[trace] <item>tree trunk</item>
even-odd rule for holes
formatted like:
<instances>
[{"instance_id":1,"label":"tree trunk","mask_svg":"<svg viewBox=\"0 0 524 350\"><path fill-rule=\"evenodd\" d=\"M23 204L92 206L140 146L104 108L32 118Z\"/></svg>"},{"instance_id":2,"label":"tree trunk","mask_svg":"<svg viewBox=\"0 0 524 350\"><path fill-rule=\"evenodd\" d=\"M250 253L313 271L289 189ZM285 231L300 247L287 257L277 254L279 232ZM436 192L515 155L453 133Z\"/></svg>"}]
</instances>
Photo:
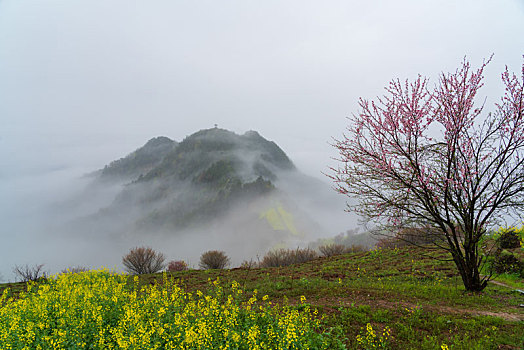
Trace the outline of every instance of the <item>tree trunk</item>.
<instances>
[{"instance_id":1,"label":"tree trunk","mask_svg":"<svg viewBox=\"0 0 524 350\"><path fill-rule=\"evenodd\" d=\"M451 252L455 263L461 277L466 290L474 292L479 292L483 290L487 285L488 280L482 280L479 272L477 255L473 252L467 252L463 255L452 249Z\"/></svg>"}]
</instances>

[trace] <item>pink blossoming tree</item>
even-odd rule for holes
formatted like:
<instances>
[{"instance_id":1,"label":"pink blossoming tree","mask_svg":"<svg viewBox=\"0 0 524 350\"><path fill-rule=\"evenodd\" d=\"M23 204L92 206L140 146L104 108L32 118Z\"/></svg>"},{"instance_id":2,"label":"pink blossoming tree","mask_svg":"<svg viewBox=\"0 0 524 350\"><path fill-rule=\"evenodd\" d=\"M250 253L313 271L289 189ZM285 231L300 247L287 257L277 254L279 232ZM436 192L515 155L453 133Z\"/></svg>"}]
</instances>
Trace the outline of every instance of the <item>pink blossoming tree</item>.
<instances>
[{"instance_id":1,"label":"pink blossoming tree","mask_svg":"<svg viewBox=\"0 0 524 350\"><path fill-rule=\"evenodd\" d=\"M484 113L484 101L478 101L477 93L482 86L483 72L489 60L477 69L473 69L466 59L454 73L442 73L436 86L432 88L428 86L428 79L419 76L414 82L391 81L384 96L373 101L359 99L360 112L351 117L347 133L333 145L339 150L341 164L331 175L339 192L358 199L359 203L348 207L390 232L398 233L406 229L423 227L434 245L449 252L462 278L465 288L470 291L483 291L491 276L481 276L480 270L486 259L480 250L479 243L489 227L510 216L517 218L524 208L524 64L521 77L509 73L507 68L502 74L505 92L492 113Z\"/></svg>"}]
</instances>

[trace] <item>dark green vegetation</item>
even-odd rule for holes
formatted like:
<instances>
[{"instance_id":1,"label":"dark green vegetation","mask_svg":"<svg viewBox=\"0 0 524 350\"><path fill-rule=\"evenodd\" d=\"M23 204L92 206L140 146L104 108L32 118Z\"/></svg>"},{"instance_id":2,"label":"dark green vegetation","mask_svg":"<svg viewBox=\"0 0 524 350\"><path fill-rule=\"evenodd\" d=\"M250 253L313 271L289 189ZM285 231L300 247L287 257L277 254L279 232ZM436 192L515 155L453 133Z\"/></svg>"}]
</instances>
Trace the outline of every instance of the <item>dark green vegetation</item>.
<instances>
[{"instance_id":1,"label":"dark green vegetation","mask_svg":"<svg viewBox=\"0 0 524 350\"><path fill-rule=\"evenodd\" d=\"M519 229L515 228L504 229L499 231L493 235L494 241L490 248L495 251L490 258L490 264L488 271L498 274L514 274L521 278L524 278L524 246L521 246L524 241L524 226Z\"/></svg>"},{"instance_id":2,"label":"dark green vegetation","mask_svg":"<svg viewBox=\"0 0 524 350\"><path fill-rule=\"evenodd\" d=\"M167 154L159 165L144 175L138 181L147 181L172 176L179 180L190 179L199 183L202 179L201 175L206 172L211 175L214 182L220 181L226 175L234 172L236 177L240 180L245 176L257 177L262 176L268 179L275 179L275 170L291 170L295 168L285 153L273 142L266 140L253 130L240 136L228 130L215 128L199 131L187 137L171 152ZM215 163L222 163L218 167ZM250 168L241 169L249 166Z\"/></svg>"},{"instance_id":3,"label":"dark green vegetation","mask_svg":"<svg viewBox=\"0 0 524 350\"><path fill-rule=\"evenodd\" d=\"M495 281L481 293L466 292L453 264L448 261L441 261L434 258L450 258L441 252L431 252L413 247L369 251L317 259L307 263L278 268L215 270L192 270L167 273L181 282L187 290L206 290L209 286L208 281L219 279L225 287L235 279L247 293L246 298L251 296L250 291L257 290L259 296L268 294L270 300L281 303L288 299L291 304L301 309L300 297L305 295L307 304L319 310L323 330L340 339L351 349L358 349L357 335L366 335L366 325L370 322L378 337L386 326L390 328L390 336L386 343L389 349L441 349L444 343L451 349L522 349L524 345L524 309L518 305L524 304L524 296L514 288L524 289L524 280L513 278L514 287L503 286ZM141 284L163 283L162 273L139 276ZM25 284L9 284L13 291L24 289Z\"/></svg>"},{"instance_id":4,"label":"dark green vegetation","mask_svg":"<svg viewBox=\"0 0 524 350\"><path fill-rule=\"evenodd\" d=\"M143 174L148 172L159 164L165 156L175 148L178 143L166 137L156 137L148 141L145 145L131 153L125 157L112 162L99 171L98 176L101 181L130 181L134 180Z\"/></svg>"}]
</instances>

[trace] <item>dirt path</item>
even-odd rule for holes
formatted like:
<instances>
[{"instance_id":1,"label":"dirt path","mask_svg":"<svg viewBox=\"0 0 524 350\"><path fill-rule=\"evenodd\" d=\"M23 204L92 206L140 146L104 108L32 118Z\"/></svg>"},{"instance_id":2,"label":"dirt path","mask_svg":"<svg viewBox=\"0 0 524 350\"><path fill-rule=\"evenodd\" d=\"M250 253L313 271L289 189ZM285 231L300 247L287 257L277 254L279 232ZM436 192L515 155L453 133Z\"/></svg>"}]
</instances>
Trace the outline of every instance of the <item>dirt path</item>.
<instances>
[{"instance_id":1,"label":"dirt path","mask_svg":"<svg viewBox=\"0 0 524 350\"><path fill-rule=\"evenodd\" d=\"M512 322L524 321L524 313L518 314L519 313L497 312L479 310L463 309L445 306L436 306L434 307L426 307L427 310L432 310L439 311L451 314L456 314L478 316L489 316L501 318L507 321L514 321Z\"/></svg>"},{"instance_id":2,"label":"dirt path","mask_svg":"<svg viewBox=\"0 0 524 350\"><path fill-rule=\"evenodd\" d=\"M490 280L489 282L496 285L508 288L513 289L513 287L506 284L502 282L495 280Z\"/></svg>"},{"instance_id":3,"label":"dirt path","mask_svg":"<svg viewBox=\"0 0 524 350\"><path fill-rule=\"evenodd\" d=\"M458 315L483 316L489 316L501 318L507 321L517 322L524 321L524 311L519 313L519 308L513 307L511 309L517 312L498 312L474 309L468 309L439 305L421 305L406 301L393 301L378 299L354 298L356 297L346 298L328 298L312 301L312 304L332 309L333 313L339 306L347 307L353 305L353 306L368 305L372 307L377 307L392 310L421 308L424 310L437 313L444 313Z\"/></svg>"}]
</instances>

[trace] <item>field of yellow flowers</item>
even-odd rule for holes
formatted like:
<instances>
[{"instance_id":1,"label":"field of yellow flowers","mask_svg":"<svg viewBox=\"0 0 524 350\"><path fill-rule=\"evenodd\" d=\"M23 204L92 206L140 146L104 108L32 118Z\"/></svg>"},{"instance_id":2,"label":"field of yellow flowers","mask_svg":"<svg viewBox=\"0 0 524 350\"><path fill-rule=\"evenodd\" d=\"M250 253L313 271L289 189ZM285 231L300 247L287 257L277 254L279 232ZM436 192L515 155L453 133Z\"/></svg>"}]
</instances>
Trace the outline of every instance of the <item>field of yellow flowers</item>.
<instances>
[{"instance_id":1,"label":"field of yellow flowers","mask_svg":"<svg viewBox=\"0 0 524 350\"><path fill-rule=\"evenodd\" d=\"M320 349L332 347L318 330L319 322L315 312L308 307L303 296L299 307L273 305L267 296L259 297L256 289L246 298L238 283L234 281L224 289L218 279L211 282L212 286L205 292L186 292L178 283L164 276L162 283L139 287L138 278L103 270L57 275L38 285L30 285L27 292L23 292L15 298L9 297L9 291L5 290L0 300L0 344L2 349Z\"/></svg>"},{"instance_id":2,"label":"field of yellow flowers","mask_svg":"<svg viewBox=\"0 0 524 350\"><path fill-rule=\"evenodd\" d=\"M195 270L131 276L105 270L61 274L33 283L14 283L0 284L0 349L336 349L469 350L524 349L524 295L517 290L524 290L524 281L516 274L501 275L481 293L466 293L455 268L442 254L413 247L352 253L279 268L239 268L224 270Z\"/></svg>"}]
</instances>

